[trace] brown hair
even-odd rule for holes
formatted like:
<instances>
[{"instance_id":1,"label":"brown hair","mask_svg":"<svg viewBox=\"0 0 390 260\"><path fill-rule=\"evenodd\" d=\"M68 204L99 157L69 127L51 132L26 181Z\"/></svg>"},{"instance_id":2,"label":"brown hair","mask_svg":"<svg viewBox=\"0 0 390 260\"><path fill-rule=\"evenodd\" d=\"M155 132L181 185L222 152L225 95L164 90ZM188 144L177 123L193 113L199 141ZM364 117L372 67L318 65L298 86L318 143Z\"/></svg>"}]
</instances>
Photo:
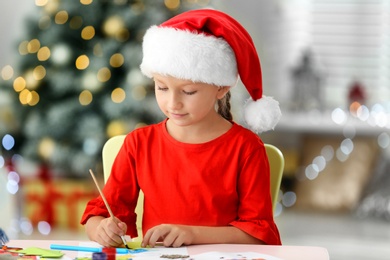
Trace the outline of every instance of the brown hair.
<instances>
[{"instance_id":1,"label":"brown hair","mask_svg":"<svg viewBox=\"0 0 390 260\"><path fill-rule=\"evenodd\" d=\"M231 95L230 91L228 91L223 98L218 100L218 113L224 118L230 121L234 120L230 110L231 109L230 100Z\"/></svg>"}]
</instances>

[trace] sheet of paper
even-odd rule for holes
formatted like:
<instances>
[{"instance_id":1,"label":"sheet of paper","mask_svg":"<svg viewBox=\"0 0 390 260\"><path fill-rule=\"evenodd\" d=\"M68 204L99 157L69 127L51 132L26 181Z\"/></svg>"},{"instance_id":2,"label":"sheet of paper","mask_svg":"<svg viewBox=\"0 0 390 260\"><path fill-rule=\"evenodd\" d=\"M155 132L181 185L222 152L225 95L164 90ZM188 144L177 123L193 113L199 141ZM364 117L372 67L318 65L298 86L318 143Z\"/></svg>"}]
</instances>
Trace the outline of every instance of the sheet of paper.
<instances>
[{"instance_id":1,"label":"sheet of paper","mask_svg":"<svg viewBox=\"0 0 390 260\"><path fill-rule=\"evenodd\" d=\"M147 248L149 249L145 252L140 253L136 254L133 254L133 259L152 260L156 259L160 260L165 259L169 259L167 258L161 258L161 256L166 255L168 256L173 255L177 255L184 256L182 257L188 256L188 252L187 247L171 248L169 248L161 246L157 246L153 248Z\"/></svg>"},{"instance_id":2,"label":"sheet of paper","mask_svg":"<svg viewBox=\"0 0 390 260\"><path fill-rule=\"evenodd\" d=\"M65 254L60 251L56 250L54 250L44 249L36 247L29 247L22 250L19 250L18 253L21 253L27 255L32 255L39 256L43 258L59 258L63 256Z\"/></svg>"},{"instance_id":3,"label":"sheet of paper","mask_svg":"<svg viewBox=\"0 0 390 260\"><path fill-rule=\"evenodd\" d=\"M253 252L240 252L236 253L216 252L207 252L209 253L205 253L191 256L190 260L208 260L212 259L233 260L283 260L281 259L270 255Z\"/></svg>"}]
</instances>

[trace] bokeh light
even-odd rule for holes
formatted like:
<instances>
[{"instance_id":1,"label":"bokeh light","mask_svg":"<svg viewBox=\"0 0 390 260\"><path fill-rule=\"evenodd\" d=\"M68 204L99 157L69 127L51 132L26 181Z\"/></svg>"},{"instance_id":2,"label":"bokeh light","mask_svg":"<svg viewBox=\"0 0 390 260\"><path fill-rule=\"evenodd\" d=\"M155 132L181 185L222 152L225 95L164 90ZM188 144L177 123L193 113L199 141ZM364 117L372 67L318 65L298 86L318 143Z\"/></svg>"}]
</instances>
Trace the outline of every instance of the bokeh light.
<instances>
[{"instance_id":1,"label":"bokeh light","mask_svg":"<svg viewBox=\"0 0 390 260\"><path fill-rule=\"evenodd\" d=\"M1 76L3 80L9 80L13 77L14 73L14 69L10 65L6 65L6 67L5 65L1 71Z\"/></svg>"},{"instance_id":2,"label":"bokeh light","mask_svg":"<svg viewBox=\"0 0 390 260\"><path fill-rule=\"evenodd\" d=\"M48 2L48 0L35 0L35 4L38 6L42 6L41 7L46 5Z\"/></svg>"},{"instance_id":3,"label":"bokeh light","mask_svg":"<svg viewBox=\"0 0 390 260\"><path fill-rule=\"evenodd\" d=\"M45 159L49 159L52 154L54 153L55 147L55 141L47 136L40 141L38 148L38 152L41 157Z\"/></svg>"},{"instance_id":4,"label":"bokeh light","mask_svg":"<svg viewBox=\"0 0 390 260\"><path fill-rule=\"evenodd\" d=\"M46 70L42 65L38 65L40 66L35 67L33 71L33 76L35 80L42 80L46 75Z\"/></svg>"},{"instance_id":5,"label":"bokeh light","mask_svg":"<svg viewBox=\"0 0 390 260\"><path fill-rule=\"evenodd\" d=\"M54 20L56 24L65 24L68 20L69 16L67 12L63 10L61 11L59 11L55 16Z\"/></svg>"},{"instance_id":6,"label":"bokeh light","mask_svg":"<svg viewBox=\"0 0 390 260\"><path fill-rule=\"evenodd\" d=\"M122 54L118 53L113 54L110 58L110 65L115 68L117 68L122 66L124 62L124 58Z\"/></svg>"},{"instance_id":7,"label":"bokeh light","mask_svg":"<svg viewBox=\"0 0 390 260\"><path fill-rule=\"evenodd\" d=\"M0 157L0 168L3 168L5 164L5 160L3 156L1 154Z\"/></svg>"},{"instance_id":8,"label":"bokeh light","mask_svg":"<svg viewBox=\"0 0 390 260\"><path fill-rule=\"evenodd\" d=\"M26 218L22 218L20 222L20 228L23 234L27 235L31 235L33 232L33 226L30 220Z\"/></svg>"},{"instance_id":9,"label":"bokeh light","mask_svg":"<svg viewBox=\"0 0 390 260\"><path fill-rule=\"evenodd\" d=\"M92 93L88 90L85 90L81 92L79 96L79 100L80 104L84 106L88 105L92 102L93 98L93 97Z\"/></svg>"},{"instance_id":10,"label":"bokeh light","mask_svg":"<svg viewBox=\"0 0 390 260\"><path fill-rule=\"evenodd\" d=\"M180 0L164 0L164 3L167 8L171 10L177 10L180 6Z\"/></svg>"},{"instance_id":11,"label":"bokeh light","mask_svg":"<svg viewBox=\"0 0 390 260\"><path fill-rule=\"evenodd\" d=\"M346 139L345 139L341 142L340 149L343 153L347 155L351 154L354 148L354 145L352 140L348 138Z\"/></svg>"},{"instance_id":12,"label":"bokeh light","mask_svg":"<svg viewBox=\"0 0 390 260\"><path fill-rule=\"evenodd\" d=\"M45 61L49 59L50 57L50 50L47 46L43 46L45 47L40 48L37 54L37 57L39 61Z\"/></svg>"},{"instance_id":13,"label":"bokeh light","mask_svg":"<svg viewBox=\"0 0 390 260\"><path fill-rule=\"evenodd\" d=\"M122 17L118 15L115 15L110 17L104 22L103 27L103 32L108 36L113 38L118 36L125 28L125 24Z\"/></svg>"},{"instance_id":14,"label":"bokeh light","mask_svg":"<svg viewBox=\"0 0 390 260\"><path fill-rule=\"evenodd\" d=\"M125 91L121 88L117 88L113 90L111 94L111 98L114 103L120 103L124 101L126 97L126 95Z\"/></svg>"},{"instance_id":15,"label":"bokeh light","mask_svg":"<svg viewBox=\"0 0 390 260\"><path fill-rule=\"evenodd\" d=\"M45 15L43 16L39 19L38 26L41 30L45 30L49 28L51 24L51 19L49 15Z\"/></svg>"},{"instance_id":16,"label":"bokeh light","mask_svg":"<svg viewBox=\"0 0 390 260\"><path fill-rule=\"evenodd\" d=\"M307 179L312 180L316 179L318 177L319 171L318 166L314 164L311 164L307 166L305 170L305 175Z\"/></svg>"},{"instance_id":17,"label":"bokeh light","mask_svg":"<svg viewBox=\"0 0 390 260\"><path fill-rule=\"evenodd\" d=\"M83 150L86 154L90 155L94 155L96 154L100 151L100 147L98 145L97 141L95 139L91 138L86 138L83 143Z\"/></svg>"},{"instance_id":18,"label":"bokeh light","mask_svg":"<svg viewBox=\"0 0 390 260\"><path fill-rule=\"evenodd\" d=\"M29 42L27 41L22 41L19 45L18 50L20 55L24 55L28 54L28 49L27 47Z\"/></svg>"},{"instance_id":19,"label":"bokeh light","mask_svg":"<svg viewBox=\"0 0 390 260\"><path fill-rule=\"evenodd\" d=\"M116 136L119 135L126 133L126 125L123 121L119 120L114 120L109 123L107 127L107 136L110 137Z\"/></svg>"},{"instance_id":20,"label":"bokeh light","mask_svg":"<svg viewBox=\"0 0 390 260\"><path fill-rule=\"evenodd\" d=\"M24 78L22 77L18 77L14 80L13 85L13 87L16 92L20 92L24 89L26 88L26 82Z\"/></svg>"},{"instance_id":21,"label":"bokeh light","mask_svg":"<svg viewBox=\"0 0 390 260\"><path fill-rule=\"evenodd\" d=\"M95 35L95 30L93 26L87 26L81 31L81 35L82 39L87 40L91 40Z\"/></svg>"},{"instance_id":22,"label":"bokeh light","mask_svg":"<svg viewBox=\"0 0 390 260\"><path fill-rule=\"evenodd\" d=\"M28 53L37 53L41 46L40 41L38 39L34 39L29 42L28 41L27 48Z\"/></svg>"},{"instance_id":23,"label":"bokeh light","mask_svg":"<svg viewBox=\"0 0 390 260\"><path fill-rule=\"evenodd\" d=\"M98 81L97 77L95 73L91 71L87 71L82 78L82 87L87 90L89 90L92 92L98 91L102 86L102 83Z\"/></svg>"},{"instance_id":24,"label":"bokeh light","mask_svg":"<svg viewBox=\"0 0 390 260\"><path fill-rule=\"evenodd\" d=\"M31 106L34 106L39 103L40 98L38 93L35 91L31 91L30 94L31 96L27 104Z\"/></svg>"},{"instance_id":25,"label":"bokeh light","mask_svg":"<svg viewBox=\"0 0 390 260\"><path fill-rule=\"evenodd\" d=\"M41 234L46 235L50 234L51 230L51 227L49 223L45 221L39 221L37 226L38 230Z\"/></svg>"},{"instance_id":26,"label":"bokeh light","mask_svg":"<svg viewBox=\"0 0 390 260\"><path fill-rule=\"evenodd\" d=\"M389 148L390 144L390 137L388 133L384 132L379 135L377 140L378 144L381 148L385 149Z\"/></svg>"},{"instance_id":27,"label":"bokeh light","mask_svg":"<svg viewBox=\"0 0 390 260\"><path fill-rule=\"evenodd\" d=\"M81 28L82 24L83 24L83 20L81 16L76 16L72 17L69 23L70 28L75 30Z\"/></svg>"},{"instance_id":28,"label":"bokeh light","mask_svg":"<svg viewBox=\"0 0 390 260\"><path fill-rule=\"evenodd\" d=\"M2 145L5 150L10 150L14 147L15 143L15 141L14 137L9 134L6 134L2 139Z\"/></svg>"},{"instance_id":29,"label":"bokeh light","mask_svg":"<svg viewBox=\"0 0 390 260\"><path fill-rule=\"evenodd\" d=\"M77 69L82 70L86 69L89 65L89 59L87 55L80 55L76 60L75 65Z\"/></svg>"},{"instance_id":30,"label":"bokeh light","mask_svg":"<svg viewBox=\"0 0 390 260\"><path fill-rule=\"evenodd\" d=\"M94 1L92 0L80 0L80 3L84 5L88 5L92 3Z\"/></svg>"},{"instance_id":31,"label":"bokeh light","mask_svg":"<svg viewBox=\"0 0 390 260\"><path fill-rule=\"evenodd\" d=\"M133 88L131 93L133 98L136 100L143 100L146 96L147 92L144 86L140 85L138 85Z\"/></svg>"},{"instance_id":32,"label":"bokeh light","mask_svg":"<svg viewBox=\"0 0 390 260\"><path fill-rule=\"evenodd\" d=\"M332 111L331 117L334 123L341 125L342 124L346 121L347 117L345 112L340 108L337 108Z\"/></svg>"},{"instance_id":33,"label":"bokeh light","mask_svg":"<svg viewBox=\"0 0 390 260\"><path fill-rule=\"evenodd\" d=\"M20 181L20 177L18 173L14 171L10 171L8 174L8 180L12 180L16 182L17 183L21 182Z\"/></svg>"},{"instance_id":34,"label":"bokeh light","mask_svg":"<svg viewBox=\"0 0 390 260\"><path fill-rule=\"evenodd\" d=\"M71 59L72 55L71 50L69 46L65 44L58 44L52 47L51 61L52 59L53 63L60 65L65 65L69 63Z\"/></svg>"},{"instance_id":35,"label":"bokeh light","mask_svg":"<svg viewBox=\"0 0 390 260\"><path fill-rule=\"evenodd\" d=\"M333 159L334 155L334 150L332 146L331 145L328 145L324 146L321 150L321 154L327 162L331 161Z\"/></svg>"},{"instance_id":36,"label":"bokeh light","mask_svg":"<svg viewBox=\"0 0 390 260\"><path fill-rule=\"evenodd\" d=\"M288 207L292 207L296 202L297 197L296 196L295 192L291 191L286 191L288 192L285 192L283 196L282 201L283 206Z\"/></svg>"},{"instance_id":37,"label":"bokeh light","mask_svg":"<svg viewBox=\"0 0 390 260\"><path fill-rule=\"evenodd\" d=\"M14 180L8 180L7 183L6 188L7 186L7 191L11 194L16 194L18 192L19 188L19 184Z\"/></svg>"},{"instance_id":38,"label":"bokeh light","mask_svg":"<svg viewBox=\"0 0 390 260\"><path fill-rule=\"evenodd\" d=\"M98 71L97 76L98 81L103 82L107 82L111 77L111 72L107 67L103 67L105 68L102 68Z\"/></svg>"}]
</instances>

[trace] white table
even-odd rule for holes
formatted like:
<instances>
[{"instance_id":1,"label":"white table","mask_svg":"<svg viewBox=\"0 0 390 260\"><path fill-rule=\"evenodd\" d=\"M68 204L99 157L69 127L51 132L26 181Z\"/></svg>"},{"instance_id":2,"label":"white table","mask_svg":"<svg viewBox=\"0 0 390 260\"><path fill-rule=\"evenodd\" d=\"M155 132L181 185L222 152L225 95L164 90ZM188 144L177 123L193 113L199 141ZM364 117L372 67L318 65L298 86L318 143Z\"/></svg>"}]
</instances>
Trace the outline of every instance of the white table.
<instances>
[{"instance_id":1,"label":"white table","mask_svg":"<svg viewBox=\"0 0 390 260\"><path fill-rule=\"evenodd\" d=\"M280 258L284 260L329 260L329 255L327 250L323 247L303 246L290 246L286 245L280 246L256 245L221 244L212 244L210 245L193 245L187 247L188 253L192 256L199 254L216 251L219 252L255 252ZM24 248L31 247L36 247L50 249L50 244L70 245L77 246L86 241L58 240L12 240L6 244L10 247L20 247ZM65 255L71 258L75 258L79 252L73 251L62 251Z\"/></svg>"}]
</instances>

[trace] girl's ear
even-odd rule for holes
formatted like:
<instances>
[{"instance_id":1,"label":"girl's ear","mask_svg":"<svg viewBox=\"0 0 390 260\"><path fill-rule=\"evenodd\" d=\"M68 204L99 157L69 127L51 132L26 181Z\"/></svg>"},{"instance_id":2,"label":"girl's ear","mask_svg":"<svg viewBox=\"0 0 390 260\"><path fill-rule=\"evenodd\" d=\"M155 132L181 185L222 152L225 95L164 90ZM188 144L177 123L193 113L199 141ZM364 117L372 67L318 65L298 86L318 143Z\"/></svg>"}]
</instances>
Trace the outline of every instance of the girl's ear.
<instances>
[{"instance_id":1,"label":"girl's ear","mask_svg":"<svg viewBox=\"0 0 390 260\"><path fill-rule=\"evenodd\" d=\"M222 99L226 94L227 93L229 92L230 88L231 87L225 86L221 87L219 87L217 94L217 98L220 99Z\"/></svg>"}]
</instances>

